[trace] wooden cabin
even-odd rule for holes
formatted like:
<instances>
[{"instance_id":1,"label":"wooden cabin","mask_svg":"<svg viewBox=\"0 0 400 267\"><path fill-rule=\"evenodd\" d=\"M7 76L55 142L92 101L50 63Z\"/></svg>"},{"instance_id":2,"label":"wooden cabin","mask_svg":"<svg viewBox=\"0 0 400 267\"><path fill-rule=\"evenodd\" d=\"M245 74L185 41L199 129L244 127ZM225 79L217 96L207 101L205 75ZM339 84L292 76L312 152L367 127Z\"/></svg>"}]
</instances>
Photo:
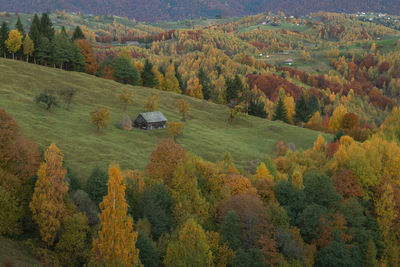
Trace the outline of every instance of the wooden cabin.
<instances>
[{"instance_id":1,"label":"wooden cabin","mask_svg":"<svg viewBox=\"0 0 400 267\"><path fill-rule=\"evenodd\" d=\"M158 129L166 128L167 119L166 118L160 111L156 111L154 112L148 112L140 113L137 117L134 122L134 127L141 129L147 130Z\"/></svg>"}]
</instances>

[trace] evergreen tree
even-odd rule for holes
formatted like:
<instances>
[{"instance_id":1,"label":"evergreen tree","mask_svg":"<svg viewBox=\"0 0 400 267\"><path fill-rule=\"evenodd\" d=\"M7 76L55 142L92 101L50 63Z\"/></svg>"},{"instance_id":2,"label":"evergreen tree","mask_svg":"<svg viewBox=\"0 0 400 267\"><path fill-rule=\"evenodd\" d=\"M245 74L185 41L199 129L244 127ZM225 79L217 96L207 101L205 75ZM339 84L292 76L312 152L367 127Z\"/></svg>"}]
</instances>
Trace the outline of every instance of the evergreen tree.
<instances>
[{"instance_id":1,"label":"evergreen tree","mask_svg":"<svg viewBox=\"0 0 400 267\"><path fill-rule=\"evenodd\" d=\"M65 26L63 25L60 32L62 34L68 38L68 34L67 34Z\"/></svg>"},{"instance_id":2,"label":"evergreen tree","mask_svg":"<svg viewBox=\"0 0 400 267\"><path fill-rule=\"evenodd\" d=\"M80 46L76 43L72 43L71 46L72 53L71 54L70 65L70 69L75 71L84 72L85 70L85 59L83 55L82 54Z\"/></svg>"},{"instance_id":3,"label":"evergreen tree","mask_svg":"<svg viewBox=\"0 0 400 267\"><path fill-rule=\"evenodd\" d=\"M279 97L279 99L273 116L272 120L279 120L284 122L287 123L289 122L288 119L286 107L285 108L284 102L282 97Z\"/></svg>"},{"instance_id":4,"label":"evergreen tree","mask_svg":"<svg viewBox=\"0 0 400 267\"><path fill-rule=\"evenodd\" d=\"M235 250L239 249L241 245L240 238L240 227L239 223L240 223L239 217L235 212L233 209L232 211L228 212L224 219L224 220L221 226L221 231L222 239L231 249Z\"/></svg>"},{"instance_id":5,"label":"evergreen tree","mask_svg":"<svg viewBox=\"0 0 400 267\"><path fill-rule=\"evenodd\" d=\"M233 100L238 98L240 91L241 93L244 89L244 86L239 76L235 74L235 78L233 80L229 78L226 81L226 97L227 103L229 103Z\"/></svg>"},{"instance_id":6,"label":"evergreen tree","mask_svg":"<svg viewBox=\"0 0 400 267\"><path fill-rule=\"evenodd\" d=\"M198 76L199 82L202 86L203 98L206 100L210 99L211 95L211 81L202 67L201 67L198 73Z\"/></svg>"},{"instance_id":7,"label":"evergreen tree","mask_svg":"<svg viewBox=\"0 0 400 267\"><path fill-rule=\"evenodd\" d=\"M113 60L114 74L118 82L124 83L125 84L138 85L139 83L139 78L138 73L135 67L133 66L128 58L122 56L118 56Z\"/></svg>"},{"instance_id":8,"label":"evergreen tree","mask_svg":"<svg viewBox=\"0 0 400 267\"><path fill-rule=\"evenodd\" d=\"M298 123L300 122L302 127L303 127L303 123L307 122L310 118L310 113L308 105L305 98L304 93L296 102L295 110L295 114L294 118L296 123Z\"/></svg>"},{"instance_id":9,"label":"evergreen tree","mask_svg":"<svg viewBox=\"0 0 400 267\"><path fill-rule=\"evenodd\" d=\"M344 267L359 266L355 261L355 257L352 256L345 243L341 239L339 233L335 232L334 235L334 241L330 244L324 247L318 251L315 264L316 267L321 267L340 266Z\"/></svg>"},{"instance_id":10,"label":"evergreen tree","mask_svg":"<svg viewBox=\"0 0 400 267\"><path fill-rule=\"evenodd\" d=\"M367 250L365 254L364 262L364 266L368 267L372 267L376 266L377 259L376 261L377 252L376 247L374 241L370 239L368 242L368 245Z\"/></svg>"},{"instance_id":11,"label":"evergreen tree","mask_svg":"<svg viewBox=\"0 0 400 267\"><path fill-rule=\"evenodd\" d=\"M240 250L236 251L234 260L233 265L235 267L261 267L265 266L264 259L264 258L260 250L255 248L250 248L248 252L247 252L242 249L238 249Z\"/></svg>"},{"instance_id":12,"label":"evergreen tree","mask_svg":"<svg viewBox=\"0 0 400 267\"><path fill-rule=\"evenodd\" d=\"M35 58L42 64L47 64L50 59L51 49L51 44L48 38L41 36L40 38L39 45L35 51Z\"/></svg>"},{"instance_id":13,"label":"evergreen tree","mask_svg":"<svg viewBox=\"0 0 400 267\"><path fill-rule=\"evenodd\" d=\"M39 30L41 34L42 35L47 38L51 41L53 38L55 34L52 21L51 20L48 14L49 13L43 13L40 20L40 25Z\"/></svg>"},{"instance_id":14,"label":"evergreen tree","mask_svg":"<svg viewBox=\"0 0 400 267\"><path fill-rule=\"evenodd\" d=\"M72 38L73 41L81 39L86 39L80 27L78 26L77 25L73 33Z\"/></svg>"},{"instance_id":15,"label":"evergreen tree","mask_svg":"<svg viewBox=\"0 0 400 267\"><path fill-rule=\"evenodd\" d=\"M7 56L7 51L8 53L7 47L5 43L8 38L9 34L9 30L8 25L6 21L3 21L0 30L0 51L1 55L6 58Z\"/></svg>"},{"instance_id":16,"label":"evergreen tree","mask_svg":"<svg viewBox=\"0 0 400 267\"><path fill-rule=\"evenodd\" d=\"M157 86L158 84L157 80L153 71L153 65L147 58L146 60L143 69L141 73L142 85L145 87L153 88Z\"/></svg>"},{"instance_id":17,"label":"evergreen tree","mask_svg":"<svg viewBox=\"0 0 400 267\"><path fill-rule=\"evenodd\" d=\"M255 101L251 100L250 103L249 109L248 110L248 114L251 115L263 118L265 118L267 117L267 113L265 110L265 105L263 102L259 101Z\"/></svg>"},{"instance_id":18,"label":"evergreen tree","mask_svg":"<svg viewBox=\"0 0 400 267\"><path fill-rule=\"evenodd\" d=\"M18 16L17 22L15 26L15 28L19 31L22 36L25 36L25 31L21 21L20 16Z\"/></svg>"},{"instance_id":19,"label":"evergreen tree","mask_svg":"<svg viewBox=\"0 0 400 267\"><path fill-rule=\"evenodd\" d=\"M66 35L61 32L60 34L55 35L55 36L51 42L51 61L55 66L59 66L62 70L65 67L68 62L72 61L73 55L73 48L69 40Z\"/></svg>"},{"instance_id":20,"label":"evergreen tree","mask_svg":"<svg viewBox=\"0 0 400 267\"><path fill-rule=\"evenodd\" d=\"M96 204L96 206L101 202L103 198L107 193L107 184L108 178L107 173L100 169L101 168L96 167L92 172L88 179L87 180L84 188L85 192L89 195L90 199Z\"/></svg>"},{"instance_id":21,"label":"evergreen tree","mask_svg":"<svg viewBox=\"0 0 400 267\"><path fill-rule=\"evenodd\" d=\"M41 37L40 30L40 21L37 15L38 14L35 14L30 28L29 35L33 42L35 51L34 50L34 55L33 53L35 60L36 60L40 44Z\"/></svg>"},{"instance_id":22,"label":"evergreen tree","mask_svg":"<svg viewBox=\"0 0 400 267\"><path fill-rule=\"evenodd\" d=\"M319 104L317 96L313 93L310 98L309 100L308 107L309 105L309 110L310 118L315 112L319 111Z\"/></svg>"},{"instance_id":23,"label":"evergreen tree","mask_svg":"<svg viewBox=\"0 0 400 267\"><path fill-rule=\"evenodd\" d=\"M152 241L144 232L140 231L139 231L138 235L138 239L136 245L139 250L139 258L141 263L146 267L155 267L159 266L159 256L155 245Z\"/></svg>"}]
</instances>

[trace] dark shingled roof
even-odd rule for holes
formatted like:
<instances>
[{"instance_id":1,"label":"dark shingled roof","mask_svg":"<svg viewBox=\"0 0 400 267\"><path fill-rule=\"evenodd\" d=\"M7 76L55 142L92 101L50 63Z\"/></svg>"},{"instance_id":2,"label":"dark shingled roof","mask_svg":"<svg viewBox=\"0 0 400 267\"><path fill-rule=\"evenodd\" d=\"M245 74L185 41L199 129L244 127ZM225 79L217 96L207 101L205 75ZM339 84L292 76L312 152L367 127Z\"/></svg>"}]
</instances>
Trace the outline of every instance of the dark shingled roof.
<instances>
[{"instance_id":1,"label":"dark shingled roof","mask_svg":"<svg viewBox=\"0 0 400 267\"><path fill-rule=\"evenodd\" d=\"M148 112L140 113L140 114L146 121L150 123L152 122L156 122L167 121L166 117L159 111L154 111L156 112Z\"/></svg>"}]
</instances>

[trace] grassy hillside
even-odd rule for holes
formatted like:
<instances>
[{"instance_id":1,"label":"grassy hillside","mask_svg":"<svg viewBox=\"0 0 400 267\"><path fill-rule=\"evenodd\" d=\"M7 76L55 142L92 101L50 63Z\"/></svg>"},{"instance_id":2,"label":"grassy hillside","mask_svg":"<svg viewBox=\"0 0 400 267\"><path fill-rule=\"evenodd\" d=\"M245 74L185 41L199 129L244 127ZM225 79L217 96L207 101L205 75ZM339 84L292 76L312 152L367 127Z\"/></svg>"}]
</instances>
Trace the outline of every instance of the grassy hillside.
<instances>
[{"instance_id":1,"label":"grassy hillside","mask_svg":"<svg viewBox=\"0 0 400 267\"><path fill-rule=\"evenodd\" d=\"M28 250L15 241L1 237L0 238L0 266L13 266L17 267L34 266L42 266L41 262L36 259L32 256L32 251Z\"/></svg>"},{"instance_id":2,"label":"grassy hillside","mask_svg":"<svg viewBox=\"0 0 400 267\"><path fill-rule=\"evenodd\" d=\"M105 168L112 161L116 161L124 168L134 168L143 169L148 160L150 153L159 141L169 136L166 129L146 131L136 129L129 131L119 130L119 123L125 113L131 115L132 121L143 110L142 105L151 93L161 93L160 109L170 121L176 121L180 118L173 105L179 98L184 98L191 106L190 116L183 135L178 140L187 150L212 161L220 160L225 152L230 152L238 165L244 168L252 168L266 154L272 153L275 141L280 138L287 142L293 142L297 148L308 148L312 145L318 134L317 132L259 118L239 119L234 125L230 125L227 121L229 111L227 107L180 95L148 88L128 86L134 95L134 100L126 112L124 112L116 97L126 86L121 84L81 73L68 72L56 69L0 58L0 106L5 108L18 122L24 135L37 143L43 150L54 141L65 154L66 165L72 168L81 179L85 179L96 165ZM58 90L74 86L78 91L70 112L66 111L64 103L60 101L61 107L49 112L35 103L34 98L44 89ZM89 113L95 105L109 107L111 111L112 121L108 128L99 132L90 124Z\"/></svg>"}]
</instances>

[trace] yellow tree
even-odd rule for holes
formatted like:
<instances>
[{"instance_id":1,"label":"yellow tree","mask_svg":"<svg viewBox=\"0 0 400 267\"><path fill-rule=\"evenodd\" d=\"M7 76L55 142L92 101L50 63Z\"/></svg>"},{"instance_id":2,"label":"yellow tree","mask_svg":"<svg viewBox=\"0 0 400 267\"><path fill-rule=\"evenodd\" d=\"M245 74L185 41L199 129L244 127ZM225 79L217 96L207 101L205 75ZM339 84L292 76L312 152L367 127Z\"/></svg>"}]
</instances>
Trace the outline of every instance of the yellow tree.
<instances>
[{"instance_id":1,"label":"yellow tree","mask_svg":"<svg viewBox=\"0 0 400 267\"><path fill-rule=\"evenodd\" d=\"M132 218L127 216L127 212L128 206L125 199L125 187L120 169L118 165L111 165L108 172L109 176L108 187L108 192L100 204L101 213L99 215L101 226L101 228L98 233L98 237L93 242L93 260L97 263L103 263L107 265L114 266L118 265L125 266L139 266L139 251L136 247L136 243L138 234L134 231L133 226Z\"/></svg>"},{"instance_id":2,"label":"yellow tree","mask_svg":"<svg viewBox=\"0 0 400 267\"><path fill-rule=\"evenodd\" d=\"M40 233L43 241L49 245L53 244L58 231L60 228L62 220L65 214L65 209L64 198L68 190L68 185L65 180L66 170L64 170L62 166L63 160L63 154L57 147L55 144L51 144L45 153L45 162L42 163L38 171L38 179L36 183L32 200L29 205L33 215L33 219L39 227Z\"/></svg>"},{"instance_id":3,"label":"yellow tree","mask_svg":"<svg viewBox=\"0 0 400 267\"><path fill-rule=\"evenodd\" d=\"M327 146L327 144L323 137L320 135L318 135L318 137L316 141L314 142L313 149L316 151L322 152L326 150Z\"/></svg>"},{"instance_id":4,"label":"yellow tree","mask_svg":"<svg viewBox=\"0 0 400 267\"><path fill-rule=\"evenodd\" d=\"M14 60L14 54L21 48L22 42L22 36L19 32L18 30L14 30L10 31L8 39L5 42L6 45L9 52L12 53Z\"/></svg>"},{"instance_id":5,"label":"yellow tree","mask_svg":"<svg viewBox=\"0 0 400 267\"><path fill-rule=\"evenodd\" d=\"M199 82L199 80L197 77L193 78L193 77L189 79L187 83L187 87L186 94L193 97L201 99L203 99L202 86Z\"/></svg>"},{"instance_id":6,"label":"yellow tree","mask_svg":"<svg viewBox=\"0 0 400 267\"><path fill-rule=\"evenodd\" d=\"M100 107L95 107L90 113L90 119L93 125L94 125L97 127L97 131L108 126L110 119L111 121L111 116L108 107L98 108Z\"/></svg>"},{"instance_id":7,"label":"yellow tree","mask_svg":"<svg viewBox=\"0 0 400 267\"><path fill-rule=\"evenodd\" d=\"M245 108L242 104L238 104L240 105L236 105L233 109L232 107L230 114L229 119L228 118L229 123L233 124L236 119L237 118L241 116L248 118L248 114L246 112Z\"/></svg>"},{"instance_id":8,"label":"yellow tree","mask_svg":"<svg viewBox=\"0 0 400 267\"><path fill-rule=\"evenodd\" d=\"M185 126L183 122L169 122L167 126L167 129L169 133L176 143L176 141L177 137L182 134L183 130L184 130L184 126Z\"/></svg>"},{"instance_id":9,"label":"yellow tree","mask_svg":"<svg viewBox=\"0 0 400 267\"><path fill-rule=\"evenodd\" d=\"M158 106L158 102L160 99L159 94L154 94L150 96L149 96L147 101L144 104L144 109L149 112L157 110Z\"/></svg>"},{"instance_id":10,"label":"yellow tree","mask_svg":"<svg viewBox=\"0 0 400 267\"><path fill-rule=\"evenodd\" d=\"M27 60L26 58L27 62L29 61L29 57L33 55L34 49L34 44L32 40L29 36L30 35L26 35L25 39L23 43L23 52L25 56L26 54Z\"/></svg>"},{"instance_id":11,"label":"yellow tree","mask_svg":"<svg viewBox=\"0 0 400 267\"><path fill-rule=\"evenodd\" d=\"M186 118L190 107L188 103L183 99L179 99L175 104L176 107L178 111L182 116L182 121L186 121Z\"/></svg>"},{"instance_id":12,"label":"yellow tree","mask_svg":"<svg viewBox=\"0 0 400 267\"><path fill-rule=\"evenodd\" d=\"M119 94L117 97L120 102L122 102L124 110L126 110L127 106L132 102L132 92L130 92L126 87L123 92L124 93Z\"/></svg>"},{"instance_id":13,"label":"yellow tree","mask_svg":"<svg viewBox=\"0 0 400 267\"><path fill-rule=\"evenodd\" d=\"M164 86L164 90L169 91L178 92L176 93L181 93L181 91L179 87L179 82L177 78L176 77L175 68L174 64L171 64L168 68L166 73L165 76Z\"/></svg>"},{"instance_id":14,"label":"yellow tree","mask_svg":"<svg viewBox=\"0 0 400 267\"><path fill-rule=\"evenodd\" d=\"M206 234L200 225L193 219L189 219L179 233L178 242L171 242L168 246L166 255L164 261L165 266L170 267L182 267L187 266L196 267L211 266L213 262L213 256L208 243Z\"/></svg>"},{"instance_id":15,"label":"yellow tree","mask_svg":"<svg viewBox=\"0 0 400 267\"><path fill-rule=\"evenodd\" d=\"M255 179L266 179L271 182L275 179L273 177L267 168L264 162L261 162L259 166L257 168L255 176L254 174L253 177Z\"/></svg>"},{"instance_id":16,"label":"yellow tree","mask_svg":"<svg viewBox=\"0 0 400 267\"><path fill-rule=\"evenodd\" d=\"M284 104L287 111L287 116L290 123L293 124L293 117L295 114L295 102L293 97L289 95L286 95L284 98Z\"/></svg>"},{"instance_id":17,"label":"yellow tree","mask_svg":"<svg viewBox=\"0 0 400 267\"><path fill-rule=\"evenodd\" d=\"M343 117L347 112L347 111L346 107L340 104L338 107L336 107L329 122L329 129L333 132L335 133L336 132L340 129L341 123Z\"/></svg>"}]
</instances>

